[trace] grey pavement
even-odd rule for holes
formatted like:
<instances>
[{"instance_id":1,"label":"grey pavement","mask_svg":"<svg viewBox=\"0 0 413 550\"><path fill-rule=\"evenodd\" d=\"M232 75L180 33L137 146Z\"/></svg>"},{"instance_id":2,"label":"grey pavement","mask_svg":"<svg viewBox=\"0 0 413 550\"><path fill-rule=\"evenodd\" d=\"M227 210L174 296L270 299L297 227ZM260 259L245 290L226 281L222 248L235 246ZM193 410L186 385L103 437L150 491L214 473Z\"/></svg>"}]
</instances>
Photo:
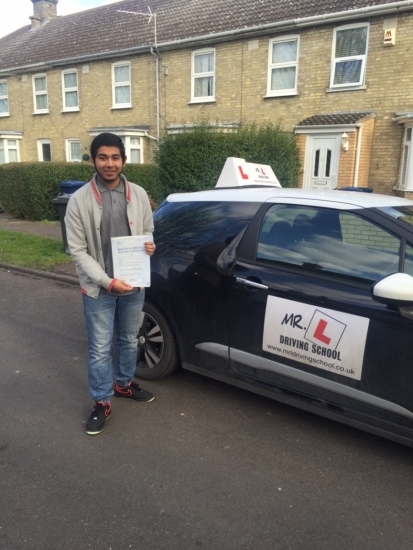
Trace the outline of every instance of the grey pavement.
<instances>
[{"instance_id":1,"label":"grey pavement","mask_svg":"<svg viewBox=\"0 0 413 550\"><path fill-rule=\"evenodd\" d=\"M183 370L159 381L141 383L156 395L154 403L140 404L114 400L112 416L102 434L91 438L84 433L85 421L91 409L86 380L86 342L80 292L76 287L64 284L66 276L75 281L73 264L69 264L68 273L28 273L0 268L0 477L0 550L198 550L411 550L413 543L413 457L411 449ZM0 213L0 228L36 234L61 240L60 222L47 223L18 220Z\"/></svg>"},{"instance_id":2,"label":"grey pavement","mask_svg":"<svg viewBox=\"0 0 413 550\"><path fill-rule=\"evenodd\" d=\"M413 455L411 449L184 370L158 381L142 382L142 386L155 394L155 402L142 404L114 400L112 416L101 435L90 437L84 433L85 421L91 409L86 382L86 342L80 292L76 287L0 269L0 496L0 550L411 550L413 538Z\"/></svg>"}]
</instances>

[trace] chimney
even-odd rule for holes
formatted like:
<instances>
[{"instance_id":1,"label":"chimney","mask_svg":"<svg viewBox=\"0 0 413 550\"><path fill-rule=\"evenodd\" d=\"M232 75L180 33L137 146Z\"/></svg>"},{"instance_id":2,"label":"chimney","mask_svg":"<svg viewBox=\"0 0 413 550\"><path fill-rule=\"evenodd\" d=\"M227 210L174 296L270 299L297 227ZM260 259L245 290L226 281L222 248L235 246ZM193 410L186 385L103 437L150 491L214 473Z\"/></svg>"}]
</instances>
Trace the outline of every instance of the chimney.
<instances>
[{"instance_id":1,"label":"chimney","mask_svg":"<svg viewBox=\"0 0 413 550\"><path fill-rule=\"evenodd\" d=\"M30 17L32 24L32 28L37 27L57 17L57 7L58 0L30 0L33 4L33 16Z\"/></svg>"}]
</instances>

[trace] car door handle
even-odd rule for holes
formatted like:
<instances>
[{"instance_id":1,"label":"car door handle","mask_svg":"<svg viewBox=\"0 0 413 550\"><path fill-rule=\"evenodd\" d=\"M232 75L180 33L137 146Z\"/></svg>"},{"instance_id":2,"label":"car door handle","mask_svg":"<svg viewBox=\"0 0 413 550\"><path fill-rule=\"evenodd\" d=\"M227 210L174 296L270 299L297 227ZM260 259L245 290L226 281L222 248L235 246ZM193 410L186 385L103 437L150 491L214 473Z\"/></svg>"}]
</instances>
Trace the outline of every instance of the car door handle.
<instances>
[{"instance_id":1,"label":"car door handle","mask_svg":"<svg viewBox=\"0 0 413 550\"><path fill-rule=\"evenodd\" d=\"M239 277L236 277L236 282L242 284L256 288L268 290L268 286L260 283Z\"/></svg>"}]
</instances>

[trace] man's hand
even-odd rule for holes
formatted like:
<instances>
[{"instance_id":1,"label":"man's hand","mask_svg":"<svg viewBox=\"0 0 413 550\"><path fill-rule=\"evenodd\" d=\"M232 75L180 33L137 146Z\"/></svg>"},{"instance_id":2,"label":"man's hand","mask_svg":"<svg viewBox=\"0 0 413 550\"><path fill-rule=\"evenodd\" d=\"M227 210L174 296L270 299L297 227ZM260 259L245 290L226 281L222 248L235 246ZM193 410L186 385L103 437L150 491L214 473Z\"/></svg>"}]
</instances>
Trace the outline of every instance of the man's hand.
<instances>
[{"instance_id":1,"label":"man's hand","mask_svg":"<svg viewBox=\"0 0 413 550\"><path fill-rule=\"evenodd\" d=\"M147 254L151 256L153 255L155 250L155 246L153 242L149 241L145 242L144 243L144 247Z\"/></svg>"},{"instance_id":2,"label":"man's hand","mask_svg":"<svg viewBox=\"0 0 413 550\"><path fill-rule=\"evenodd\" d=\"M122 293L124 293L133 290L133 287L123 281L119 279L116 279L111 289L111 292Z\"/></svg>"}]
</instances>

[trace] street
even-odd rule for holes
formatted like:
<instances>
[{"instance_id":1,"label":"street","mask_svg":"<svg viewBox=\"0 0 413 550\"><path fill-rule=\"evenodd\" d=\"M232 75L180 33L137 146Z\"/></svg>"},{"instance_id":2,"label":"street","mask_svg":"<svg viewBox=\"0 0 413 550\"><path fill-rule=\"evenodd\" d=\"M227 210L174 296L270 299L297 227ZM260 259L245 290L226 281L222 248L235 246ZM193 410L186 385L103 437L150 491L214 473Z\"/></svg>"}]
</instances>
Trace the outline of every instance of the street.
<instances>
[{"instance_id":1,"label":"street","mask_svg":"<svg viewBox=\"0 0 413 550\"><path fill-rule=\"evenodd\" d=\"M84 433L85 421L91 410L86 381L86 342L80 292L77 288L0 269L0 414L0 550L118 550L135 549L158 550L361 550L411 550L413 543L413 449L353 429L236 388L184 371L155 382L142 382L141 386L155 393L154 403L135 403L113 400L113 414L101 435L90 437Z\"/></svg>"}]
</instances>

